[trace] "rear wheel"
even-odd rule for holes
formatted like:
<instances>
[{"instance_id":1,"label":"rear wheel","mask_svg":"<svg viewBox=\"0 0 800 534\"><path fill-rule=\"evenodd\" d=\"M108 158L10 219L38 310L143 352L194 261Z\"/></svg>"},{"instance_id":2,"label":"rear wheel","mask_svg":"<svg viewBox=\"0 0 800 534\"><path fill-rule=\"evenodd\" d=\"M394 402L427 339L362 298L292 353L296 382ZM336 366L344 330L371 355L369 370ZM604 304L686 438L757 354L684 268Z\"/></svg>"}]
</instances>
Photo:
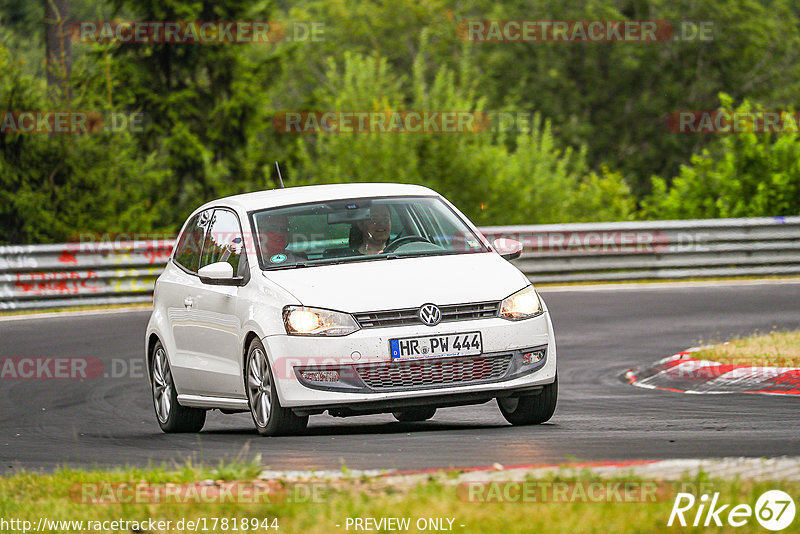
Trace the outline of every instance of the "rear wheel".
<instances>
[{"instance_id":1,"label":"rear wheel","mask_svg":"<svg viewBox=\"0 0 800 534\"><path fill-rule=\"evenodd\" d=\"M427 420L431 418L435 415L437 409L434 407L413 407L415 408L410 408L399 411L392 412L392 415L400 422L418 422Z\"/></svg>"},{"instance_id":2,"label":"rear wheel","mask_svg":"<svg viewBox=\"0 0 800 534\"><path fill-rule=\"evenodd\" d=\"M557 375L555 381L551 384L544 386L539 394L516 397L498 398L497 403L504 418L513 425L528 425L545 423L551 418L556 408L558 393L558 380Z\"/></svg>"},{"instance_id":3,"label":"rear wheel","mask_svg":"<svg viewBox=\"0 0 800 534\"><path fill-rule=\"evenodd\" d=\"M280 406L274 379L264 347L259 339L254 339L249 346L245 370L245 384L252 418L259 433L263 436L271 436L288 435L301 432L306 428L308 421L308 416L298 416L291 410Z\"/></svg>"},{"instance_id":4,"label":"rear wheel","mask_svg":"<svg viewBox=\"0 0 800 534\"><path fill-rule=\"evenodd\" d=\"M176 391L167 355L160 341L155 344L151 365L151 378L154 406L160 428L166 433L186 433L199 432L204 425L206 417L206 410L182 406L178 404Z\"/></svg>"}]
</instances>

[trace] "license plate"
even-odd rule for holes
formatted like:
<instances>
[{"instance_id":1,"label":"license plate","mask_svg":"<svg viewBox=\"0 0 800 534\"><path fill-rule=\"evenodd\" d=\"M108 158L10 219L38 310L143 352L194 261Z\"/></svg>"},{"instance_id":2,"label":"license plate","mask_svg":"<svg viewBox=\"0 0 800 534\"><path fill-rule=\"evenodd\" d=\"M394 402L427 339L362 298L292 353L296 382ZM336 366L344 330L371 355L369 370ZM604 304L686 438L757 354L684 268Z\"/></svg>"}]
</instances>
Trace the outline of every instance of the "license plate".
<instances>
[{"instance_id":1,"label":"license plate","mask_svg":"<svg viewBox=\"0 0 800 534\"><path fill-rule=\"evenodd\" d=\"M436 358L478 355L482 353L482 340L480 332L467 332L469 333L448 334L395 339L390 339L390 352L392 360L408 360L428 358Z\"/></svg>"}]
</instances>

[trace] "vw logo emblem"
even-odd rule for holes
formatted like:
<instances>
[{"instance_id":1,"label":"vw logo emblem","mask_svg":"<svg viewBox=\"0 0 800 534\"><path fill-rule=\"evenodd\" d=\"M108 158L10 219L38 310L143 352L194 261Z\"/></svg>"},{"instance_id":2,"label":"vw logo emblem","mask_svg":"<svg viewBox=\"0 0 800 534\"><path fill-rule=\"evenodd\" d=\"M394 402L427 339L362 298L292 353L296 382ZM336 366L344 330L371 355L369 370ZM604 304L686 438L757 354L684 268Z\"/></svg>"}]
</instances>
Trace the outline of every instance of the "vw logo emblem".
<instances>
[{"instance_id":1,"label":"vw logo emblem","mask_svg":"<svg viewBox=\"0 0 800 534\"><path fill-rule=\"evenodd\" d=\"M436 306L432 304L425 304L420 307L418 314L419 318L423 324L430 326L434 326L438 324L441 320L442 316L440 309Z\"/></svg>"}]
</instances>

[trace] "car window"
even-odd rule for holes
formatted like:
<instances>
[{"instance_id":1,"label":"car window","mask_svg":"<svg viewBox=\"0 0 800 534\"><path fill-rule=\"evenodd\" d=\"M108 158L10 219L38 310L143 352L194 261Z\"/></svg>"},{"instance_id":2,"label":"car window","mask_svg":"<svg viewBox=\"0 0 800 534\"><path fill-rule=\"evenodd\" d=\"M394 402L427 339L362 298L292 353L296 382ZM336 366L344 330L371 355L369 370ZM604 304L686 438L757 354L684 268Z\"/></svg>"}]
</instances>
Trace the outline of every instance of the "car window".
<instances>
[{"instance_id":1,"label":"car window","mask_svg":"<svg viewBox=\"0 0 800 534\"><path fill-rule=\"evenodd\" d=\"M318 249L347 246L349 237L349 227L345 225L337 225L330 228L323 214L312 214L304 215L300 214L290 219L288 226L288 230L291 240L286 247L287 251L307 253Z\"/></svg>"},{"instance_id":2,"label":"car window","mask_svg":"<svg viewBox=\"0 0 800 534\"><path fill-rule=\"evenodd\" d=\"M210 221L212 210L205 210L191 218L185 227L183 234L181 235L175 248L174 261L182 266L186 269L192 272L197 272L199 265L203 242Z\"/></svg>"},{"instance_id":3,"label":"car window","mask_svg":"<svg viewBox=\"0 0 800 534\"><path fill-rule=\"evenodd\" d=\"M411 207L412 212L422 228L425 235L429 235L435 244L445 247L453 243L453 239L459 236L459 229L460 221L456 219L454 214L446 214L438 217L430 205L419 204Z\"/></svg>"},{"instance_id":4,"label":"car window","mask_svg":"<svg viewBox=\"0 0 800 534\"><path fill-rule=\"evenodd\" d=\"M239 272L239 266L243 250L243 244L242 235L238 218L234 212L224 209L215 209L211 218L209 230L206 234L202 251L202 258L200 262L200 268L216 262L226 262L232 265L235 274Z\"/></svg>"},{"instance_id":5,"label":"car window","mask_svg":"<svg viewBox=\"0 0 800 534\"><path fill-rule=\"evenodd\" d=\"M257 240L260 263L263 268L284 268L299 264L308 266L333 262L364 261L389 256L394 257L408 255L415 256L483 252L487 250L476 235L446 204L436 197L383 197L345 199L274 208L251 213L251 220Z\"/></svg>"}]
</instances>

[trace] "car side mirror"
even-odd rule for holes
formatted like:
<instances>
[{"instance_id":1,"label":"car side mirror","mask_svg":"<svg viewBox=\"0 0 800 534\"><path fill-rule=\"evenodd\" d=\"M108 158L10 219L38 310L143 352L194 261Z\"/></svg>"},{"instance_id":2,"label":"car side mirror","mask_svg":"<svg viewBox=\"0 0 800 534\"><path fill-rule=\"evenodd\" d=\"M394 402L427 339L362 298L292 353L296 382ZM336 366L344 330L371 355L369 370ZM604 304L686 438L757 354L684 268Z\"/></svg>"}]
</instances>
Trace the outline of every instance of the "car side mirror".
<instances>
[{"instance_id":1,"label":"car side mirror","mask_svg":"<svg viewBox=\"0 0 800 534\"><path fill-rule=\"evenodd\" d=\"M520 257L523 247L523 245L518 241L506 238L497 238L492 243L495 250L505 259L509 261Z\"/></svg>"},{"instance_id":2,"label":"car side mirror","mask_svg":"<svg viewBox=\"0 0 800 534\"><path fill-rule=\"evenodd\" d=\"M240 276L234 276L233 267L229 262L217 262L204 266L198 270L198 275L202 283L212 285L237 286L241 286L244 282L244 278Z\"/></svg>"}]
</instances>

